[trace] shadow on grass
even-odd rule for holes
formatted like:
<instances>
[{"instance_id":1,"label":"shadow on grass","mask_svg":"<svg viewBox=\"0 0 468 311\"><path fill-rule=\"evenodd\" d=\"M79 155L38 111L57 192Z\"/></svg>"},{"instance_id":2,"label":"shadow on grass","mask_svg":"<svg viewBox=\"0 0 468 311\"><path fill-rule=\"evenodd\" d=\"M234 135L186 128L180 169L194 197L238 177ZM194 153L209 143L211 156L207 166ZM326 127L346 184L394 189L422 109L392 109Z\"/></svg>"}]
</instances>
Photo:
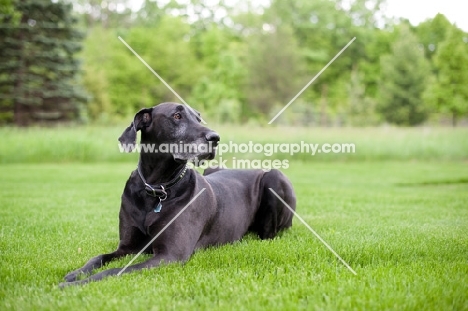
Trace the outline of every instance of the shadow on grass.
<instances>
[{"instance_id":1,"label":"shadow on grass","mask_svg":"<svg viewBox=\"0 0 468 311\"><path fill-rule=\"evenodd\" d=\"M407 187L418 186L430 186L449 185L464 184L468 184L468 178L460 178L456 179L436 180L430 181L426 181L414 183L396 183L397 186Z\"/></svg>"}]
</instances>

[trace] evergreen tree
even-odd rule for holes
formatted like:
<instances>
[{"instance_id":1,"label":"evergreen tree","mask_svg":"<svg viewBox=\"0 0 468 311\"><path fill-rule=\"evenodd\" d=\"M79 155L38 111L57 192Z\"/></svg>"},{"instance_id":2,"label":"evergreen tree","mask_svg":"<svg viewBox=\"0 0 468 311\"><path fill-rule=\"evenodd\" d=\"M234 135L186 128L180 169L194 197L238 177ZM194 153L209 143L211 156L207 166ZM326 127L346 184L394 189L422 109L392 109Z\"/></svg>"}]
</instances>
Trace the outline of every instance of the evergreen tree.
<instances>
[{"instance_id":1,"label":"evergreen tree","mask_svg":"<svg viewBox=\"0 0 468 311\"><path fill-rule=\"evenodd\" d=\"M397 38L392 47L392 54L383 56L381 60L380 91L380 101L379 110L386 121L399 125L411 126L420 124L426 120L428 116L428 105L424 102L423 97L430 68L422 49L419 45L416 38L407 26L403 25Z\"/></svg>"},{"instance_id":2,"label":"evergreen tree","mask_svg":"<svg viewBox=\"0 0 468 311\"><path fill-rule=\"evenodd\" d=\"M8 18L10 22L10 24L16 25L19 21L20 15L20 13L15 10L15 8L14 3L13 5L14 0L0 0L0 15L3 16L8 15Z\"/></svg>"},{"instance_id":3,"label":"evergreen tree","mask_svg":"<svg viewBox=\"0 0 468 311\"><path fill-rule=\"evenodd\" d=\"M61 2L53 2L49 0L18 0L14 2L15 9L20 15L18 25L13 23L14 15L7 14L0 17L0 22L3 26L0 30L0 102L0 122L5 123L13 122L19 126L25 126L36 123L76 120L79 115L79 101L85 101L84 93L80 89L77 82L77 74L79 70L79 63L75 56L81 47L82 33L73 27L77 20L71 15L72 5Z\"/></svg>"}]
</instances>

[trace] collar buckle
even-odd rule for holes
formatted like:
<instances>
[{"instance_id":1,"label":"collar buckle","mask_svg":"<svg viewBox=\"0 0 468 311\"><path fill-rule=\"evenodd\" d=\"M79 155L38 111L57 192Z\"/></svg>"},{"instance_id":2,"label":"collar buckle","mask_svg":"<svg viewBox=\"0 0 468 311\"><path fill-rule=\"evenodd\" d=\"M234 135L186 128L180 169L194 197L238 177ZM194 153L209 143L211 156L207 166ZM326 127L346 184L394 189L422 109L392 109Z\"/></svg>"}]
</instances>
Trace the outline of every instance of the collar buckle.
<instances>
[{"instance_id":1,"label":"collar buckle","mask_svg":"<svg viewBox=\"0 0 468 311\"><path fill-rule=\"evenodd\" d=\"M146 183L145 184L145 190L146 194L153 197L157 197L162 201L166 199L167 197L167 193L165 189L162 185L160 185L161 189L157 189Z\"/></svg>"},{"instance_id":2,"label":"collar buckle","mask_svg":"<svg viewBox=\"0 0 468 311\"><path fill-rule=\"evenodd\" d=\"M188 167L186 164L185 166L174 179L167 183L162 184L153 186L147 183L140 170L140 166L138 163L137 168L137 170L139 175L145 186L145 190L146 194L152 197L156 197L160 199L161 202L167 198L167 194L166 189L168 189L176 184L184 177Z\"/></svg>"}]
</instances>

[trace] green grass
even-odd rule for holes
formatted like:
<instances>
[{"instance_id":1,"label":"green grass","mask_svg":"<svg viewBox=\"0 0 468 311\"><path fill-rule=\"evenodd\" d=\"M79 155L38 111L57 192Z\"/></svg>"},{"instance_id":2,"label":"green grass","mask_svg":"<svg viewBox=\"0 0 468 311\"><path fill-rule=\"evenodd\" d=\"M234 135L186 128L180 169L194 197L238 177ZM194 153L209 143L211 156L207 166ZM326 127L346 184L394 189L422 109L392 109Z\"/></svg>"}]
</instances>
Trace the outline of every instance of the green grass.
<instances>
[{"instance_id":1,"label":"green grass","mask_svg":"<svg viewBox=\"0 0 468 311\"><path fill-rule=\"evenodd\" d=\"M208 125L221 134L221 143L228 143L232 141L239 144L249 142L265 144L272 143L298 142L303 141L307 143L353 143L356 147L356 152L352 154L318 154L314 156L304 153L297 154L293 156L286 154L278 154L272 158L305 161L356 161L379 160L468 160L468 128L363 128L359 129L351 128L324 128L246 127ZM27 129L7 128L0 128L0 163L49 163L84 162L88 163L103 162L136 162L137 154L123 154L119 152L117 139L121 134L127 125L116 127L94 127L32 128ZM253 157L257 159L258 155L242 155L242 158ZM226 154L223 158L231 158L237 154ZM265 160L267 157L260 155Z\"/></svg>"},{"instance_id":2,"label":"green grass","mask_svg":"<svg viewBox=\"0 0 468 311\"><path fill-rule=\"evenodd\" d=\"M135 166L135 162L106 163L16 164L11 154L0 168L0 310L316 310L468 310L468 235L468 165L451 149L444 158L452 161L291 161L289 169L284 171L293 182L298 198L297 212L359 273L355 277L296 219L291 229L272 241L261 241L251 235L234 244L197 252L187 264L173 264L60 291L57 286L67 272L81 266L92 256L115 249L118 242L118 215L120 195L129 173ZM54 139L62 136L50 129L43 133L23 132L15 136L24 141L34 137L39 141L51 134ZM85 135L96 136L96 147L112 136L109 131L103 136L92 130ZM132 258L128 257L108 265L112 267L122 267ZM53 162L63 156L49 154ZM450 137L442 131L436 137ZM33 156L29 155L21 159L33 161ZM376 133L392 140L391 135ZM352 133L345 133L344 138L352 137ZM382 148L392 149L382 142ZM75 138L79 143L83 135Z\"/></svg>"},{"instance_id":3,"label":"green grass","mask_svg":"<svg viewBox=\"0 0 468 311\"><path fill-rule=\"evenodd\" d=\"M289 169L283 171L292 179L298 198L298 212L359 274L354 276L296 219L292 228L273 241L261 241L251 234L234 244L197 252L188 263L167 265L159 268L108 279L85 286L61 290L56 287L66 273L81 266L92 256L115 249L118 242L118 221L119 199L125 182L138 156L118 153L117 140L125 126L117 127L81 127L34 129L0 128L0 309L27 310L195 310L199 309L244 310L467 310L468 233L468 129L397 128L349 129L242 128L226 126L211 126L221 134L222 141L270 143L294 142L323 143L355 143L356 154L275 156L290 161ZM132 258L128 257L112 263L107 267L122 267ZM240 155L228 153L227 158Z\"/></svg>"}]
</instances>

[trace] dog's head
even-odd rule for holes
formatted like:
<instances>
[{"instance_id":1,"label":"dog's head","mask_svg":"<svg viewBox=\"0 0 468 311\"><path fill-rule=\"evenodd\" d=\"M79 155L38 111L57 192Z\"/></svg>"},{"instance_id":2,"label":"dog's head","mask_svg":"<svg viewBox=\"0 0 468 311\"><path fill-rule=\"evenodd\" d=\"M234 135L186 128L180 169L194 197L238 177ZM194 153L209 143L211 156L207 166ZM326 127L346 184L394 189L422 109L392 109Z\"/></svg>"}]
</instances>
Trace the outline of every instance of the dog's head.
<instances>
[{"instance_id":1,"label":"dog's head","mask_svg":"<svg viewBox=\"0 0 468 311\"><path fill-rule=\"evenodd\" d=\"M220 137L217 133L200 124L200 114L191 108L177 103L163 103L151 108L145 108L136 113L133 122L124 131L119 139L121 145L125 145L125 150L132 151L136 144L137 131L141 131L141 144L140 148L142 153L154 152L162 155L170 153L177 162L185 162L194 159L202 160L206 159L210 160L214 158Z\"/></svg>"}]
</instances>

